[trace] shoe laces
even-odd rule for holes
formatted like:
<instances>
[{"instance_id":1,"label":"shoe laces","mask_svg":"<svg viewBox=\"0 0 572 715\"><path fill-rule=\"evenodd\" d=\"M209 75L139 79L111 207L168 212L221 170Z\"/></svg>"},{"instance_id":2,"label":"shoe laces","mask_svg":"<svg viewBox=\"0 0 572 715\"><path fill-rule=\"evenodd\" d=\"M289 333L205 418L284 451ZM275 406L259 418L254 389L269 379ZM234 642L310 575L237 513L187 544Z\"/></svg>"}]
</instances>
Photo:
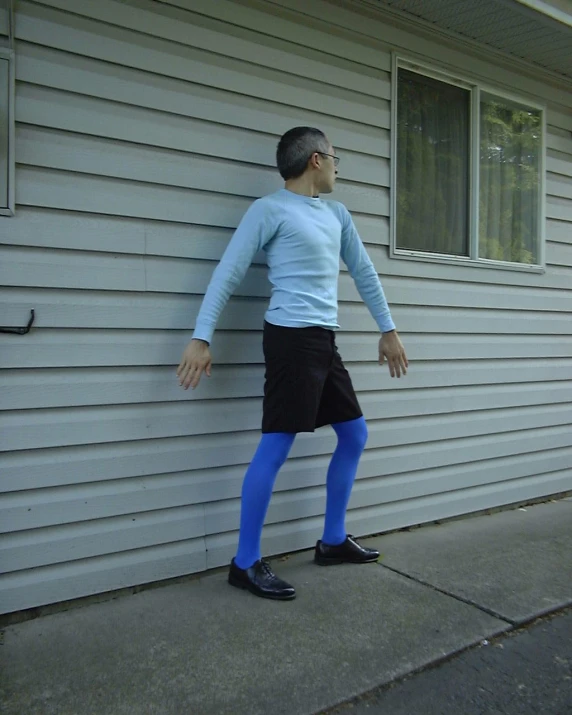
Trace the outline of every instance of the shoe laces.
<instances>
[{"instance_id":1,"label":"shoe laces","mask_svg":"<svg viewBox=\"0 0 572 715\"><path fill-rule=\"evenodd\" d=\"M261 559L261 566L263 571L268 575L274 575L271 569L269 562L263 559Z\"/></svg>"},{"instance_id":2,"label":"shoe laces","mask_svg":"<svg viewBox=\"0 0 572 715\"><path fill-rule=\"evenodd\" d=\"M268 561L261 559L261 567L263 571L266 575L272 579L276 579L276 576L272 570L270 565Z\"/></svg>"}]
</instances>

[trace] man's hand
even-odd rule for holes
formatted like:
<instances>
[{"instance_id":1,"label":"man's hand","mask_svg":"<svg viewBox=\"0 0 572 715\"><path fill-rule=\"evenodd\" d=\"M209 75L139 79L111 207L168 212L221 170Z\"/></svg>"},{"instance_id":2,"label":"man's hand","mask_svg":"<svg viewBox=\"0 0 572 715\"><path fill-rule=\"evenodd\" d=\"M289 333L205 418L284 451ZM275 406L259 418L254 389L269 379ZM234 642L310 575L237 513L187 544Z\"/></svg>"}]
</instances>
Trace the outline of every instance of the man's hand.
<instances>
[{"instance_id":1,"label":"man's hand","mask_svg":"<svg viewBox=\"0 0 572 715\"><path fill-rule=\"evenodd\" d=\"M387 361L391 377L398 377L407 373L408 362L406 354L400 339L396 331L393 331L383 334L379 342L379 364L382 365Z\"/></svg>"},{"instance_id":2,"label":"man's hand","mask_svg":"<svg viewBox=\"0 0 572 715\"><path fill-rule=\"evenodd\" d=\"M204 371L209 378L211 375L211 368L212 360L208 343L194 338L185 348L181 362L177 370L177 374L181 386L186 390L191 386L194 390L198 385Z\"/></svg>"}]
</instances>

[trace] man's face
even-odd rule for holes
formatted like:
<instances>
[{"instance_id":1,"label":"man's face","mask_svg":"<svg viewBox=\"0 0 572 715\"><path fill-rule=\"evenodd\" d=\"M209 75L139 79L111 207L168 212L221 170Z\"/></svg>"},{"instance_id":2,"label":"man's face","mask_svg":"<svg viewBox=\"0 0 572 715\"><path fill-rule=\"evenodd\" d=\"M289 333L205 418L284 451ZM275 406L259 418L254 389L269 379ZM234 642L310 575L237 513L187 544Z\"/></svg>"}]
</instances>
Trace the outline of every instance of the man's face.
<instances>
[{"instance_id":1,"label":"man's face","mask_svg":"<svg viewBox=\"0 0 572 715\"><path fill-rule=\"evenodd\" d=\"M334 189L338 171L335 164L336 162L334 157L336 156L333 146L329 144L327 153L320 155L321 160L321 165L320 178L321 180L320 193L331 193Z\"/></svg>"}]
</instances>

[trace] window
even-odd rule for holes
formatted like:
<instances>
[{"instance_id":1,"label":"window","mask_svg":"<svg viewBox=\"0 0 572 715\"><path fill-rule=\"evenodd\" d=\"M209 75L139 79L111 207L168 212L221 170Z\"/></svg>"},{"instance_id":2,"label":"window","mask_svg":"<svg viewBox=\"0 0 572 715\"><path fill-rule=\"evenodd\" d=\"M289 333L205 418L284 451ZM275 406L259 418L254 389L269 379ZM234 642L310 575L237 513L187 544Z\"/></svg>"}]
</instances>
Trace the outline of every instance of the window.
<instances>
[{"instance_id":1,"label":"window","mask_svg":"<svg viewBox=\"0 0 572 715\"><path fill-rule=\"evenodd\" d=\"M393 184L392 255L487 265L493 264L526 269L538 269L542 263L543 189L543 109L484 88L395 59L394 67L393 156Z\"/></svg>"},{"instance_id":2,"label":"window","mask_svg":"<svg viewBox=\"0 0 572 715\"><path fill-rule=\"evenodd\" d=\"M14 101L14 92L13 63L11 46L11 12L8 0L0 0L0 215L12 215L14 207L14 162L13 158L14 146L14 121L13 117Z\"/></svg>"},{"instance_id":3,"label":"window","mask_svg":"<svg viewBox=\"0 0 572 715\"><path fill-rule=\"evenodd\" d=\"M10 35L10 25L11 5L10 0L0 0L0 37L8 38Z\"/></svg>"},{"instance_id":4,"label":"window","mask_svg":"<svg viewBox=\"0 0 572 715\"><path fill-rule=\"evenodd\" d=\"M9 203L9 135L10 118L9 117L9 60L0 56L0 210L6 211L10 208Z\"/></svg>"}]
</instances>

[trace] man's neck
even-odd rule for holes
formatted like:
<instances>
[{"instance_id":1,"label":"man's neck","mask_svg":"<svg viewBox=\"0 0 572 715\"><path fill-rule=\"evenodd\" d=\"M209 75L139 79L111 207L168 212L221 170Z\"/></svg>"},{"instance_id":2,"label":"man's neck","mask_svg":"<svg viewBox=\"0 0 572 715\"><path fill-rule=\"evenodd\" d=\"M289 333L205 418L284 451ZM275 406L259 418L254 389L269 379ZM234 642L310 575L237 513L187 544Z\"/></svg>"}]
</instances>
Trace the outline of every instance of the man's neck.
<instances>
[{"instance_id":1,"label":"man's neck","mask_svg":"<svg viewBox=\"0 0 572 715\"><path fill-rule=\"evenodd\" d=\"M297 194L314 198L319 197L319 190L309 176L303 176L298 178L285 181L285 188L290 191Z\"/></svg>"}]
</instances>

